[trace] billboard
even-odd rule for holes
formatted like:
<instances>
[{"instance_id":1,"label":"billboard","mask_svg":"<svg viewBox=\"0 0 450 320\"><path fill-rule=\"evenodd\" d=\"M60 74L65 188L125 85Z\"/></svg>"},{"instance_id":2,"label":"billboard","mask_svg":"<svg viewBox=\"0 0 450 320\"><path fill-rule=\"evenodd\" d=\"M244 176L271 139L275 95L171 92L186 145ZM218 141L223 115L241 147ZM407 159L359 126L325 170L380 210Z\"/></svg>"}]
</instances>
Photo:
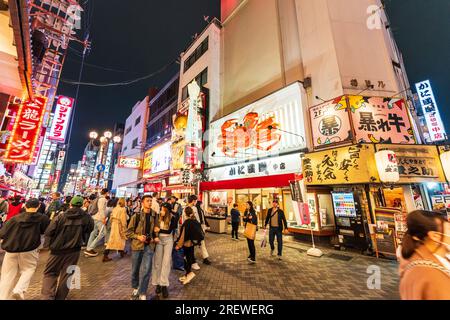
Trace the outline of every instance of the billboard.
<instances>
[{"instance_id":1,"label":"billboard","mask_svg":"<svg viewBox=\"0 0 450 320\"><path fill-rule=\"evenodd\" d=\"M60 96L57 101L56 107L49 136L48 135L48 139L55 142L64 143L66 138L68 128L70 124L70 117L73 109L74 99L64 96Z\"/></svg>"},{"instance_id":2,"label":"billboard","mask_svg":"<svg viewBox=\"0 0 450 320\"><path fill-rule=\"evenodd\" d=\"M168 142L157 146L145 152L144 156L143 173L143 177L146 178L151 177L155 175L169 171L170 167L171 157L171 144L172 143Z\"/></svg>"},{"instance_id":3,"label":"billboard","mask_svg":"<svg viewBox=\"0 0 450 320\"><path fill-rule=\"evenodd\" d=\"M139 159L131 158L123 156L121 156L119 157L118 166L119 168L136 169L140 169L142 165L142 161Z\"/></svg>"},{"instance_id":4,"label":"billboard","mask_svg":"<svg viewBox=\"0 0 450 320\"><path fill-rule=\"evenodd\" d=\"M44 97L36 97L33 102L29 100L21 105L17 114L12 132L3 161L5 162L24 163L30 164L33 160L34 153L41 131L42 125L42 121L45 111L45 106L48 99Z\"/></svg>"}]
</instances>

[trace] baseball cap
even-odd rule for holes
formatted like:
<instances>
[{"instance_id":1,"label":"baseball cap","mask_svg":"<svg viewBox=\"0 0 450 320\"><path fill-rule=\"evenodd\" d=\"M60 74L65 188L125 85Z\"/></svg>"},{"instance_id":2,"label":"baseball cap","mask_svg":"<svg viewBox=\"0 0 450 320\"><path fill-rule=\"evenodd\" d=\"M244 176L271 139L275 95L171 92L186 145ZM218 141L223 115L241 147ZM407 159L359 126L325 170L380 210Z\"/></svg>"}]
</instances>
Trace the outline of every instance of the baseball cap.
<instances>
[{"instance_id":1,"label":"baseball cap","mask_svg":"<svg viewBox=\"0 0 450 320\"><path fill-rule=\"evenodd\" d=\"M81 207L83 204L84 200L83 198L79 196L74 196L76 197L73 197L70 203L72 206Z\"/></svg>"}]
</instances>

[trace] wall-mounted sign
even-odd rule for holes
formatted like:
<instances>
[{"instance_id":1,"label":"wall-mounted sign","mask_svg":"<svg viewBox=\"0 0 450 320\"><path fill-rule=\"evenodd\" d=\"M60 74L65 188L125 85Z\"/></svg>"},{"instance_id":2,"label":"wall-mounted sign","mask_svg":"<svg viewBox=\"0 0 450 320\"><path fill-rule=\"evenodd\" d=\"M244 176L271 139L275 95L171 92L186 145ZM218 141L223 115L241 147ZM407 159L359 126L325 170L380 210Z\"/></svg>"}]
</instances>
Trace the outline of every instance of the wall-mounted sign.
<instances>
[{"instance_id":1,"label":"wall-mounted sign","mask_svg":"<svg viewBox=\"0 0 450 320\"><path fill-rule=\"evenodd\" d=\"M439 112L438 108L432 88L429 80L427 80L416 84L417 91L424 115L429 132L431 142L445 141L447 138L447 134Z\"/></svg>"},{"instance_id":2,"label":"wall-mounted sign","mask_svg":"<svg viewBox=\"0 0 450 320\"><path fill-rule=\"evenodd\" d=\"M60 150L62 151L59 151L57 161L56 170L57 170L61 171L63 167L64 162L66 153L64 150Z\"/></svg>"},{"instance_id":3,"label":"wall-mounted sign","mask_svg":"<svg viewBox=\"0 0 450 320\"><path fill-rule=\"evenodd\" d=\"M379 175L382 182L387 183L394 183L398 182L400 178L398 164L396 154L391 150L383 150L375 153L375 158Z\"/></svg>"},{"instance_id":4,"label":"wall-mounted sign","mask_svg":"<svg viewBox=\"0 0 450 320\"><path fill-rule=\"evenodd\" d=\"M361 183L380 182L375 162L374 155L375 150L373 145L350 145L352 146L343 147L330 150L311 153L307 154L303 161L303 173L305 178L306 184L314 185L356 184Z\"/></svg>"},{"instance_id":5,"label":"wall-mounted sign","mask_svg":"<svg viewBox=\"0 0 450 320\"><path fill-rule=\"evenodd\" d=\"M136 169L140 169L142 165L142 161L139 159L132 158L121 156L118 161L118 166L119 168Z\"/></svg>"},{"instance_id":6,"label":"wall-mounted sign","mask_svg":"<svg viewBox=\"0 0 450 320\"><path fill-rule=\"evenodd\" d=\"M209 134L209 149L208 154L210 167L216 166L271 156L277 156L282 153L292 152L306 148L305 122L302 101L302 88L297 82L287 87L247 106L221 119L211 123Z\"/></svg>"},{"instance_id":7,"label":"wall-mounted sign","mask_svg":"<svg viewBox=\"0 0 450 320\"><path fill-rule=\"evenodd\" d=\"M144 164L143 177L148 178L153 176L164 172L169 171L170 167L171 157L171 147L170 142L168 142L157 146L145 152L144 159Z\"/></svg>"},{"instance_id":8,"label":"wall-mounted sign","mask_svg":"<svg viewBox=\"0 0 450 320\"><path fill-rule=\"evenodd\" d=\"M186 145L185 152L185 164L190 165L197 165L199 161L199 148L196 146L194 146Z\"/></svg>"},{"instance_id":9,"label":"wall-mounted sign","mask_svg":"<svg viewBox=\"0 0 450 320\"><path fill-rule=\"evenodd\" d=\"M145 193L150 192L161 192L164 185L160 182L157 183L153 183L145 184L144 187L144 191Z\"/></svg>"},{"instance_id":10,"label":"wall-mounted sign","mask_svg":"<svg viewBox=\"0 0 450 320\"><path fill-rule=\"evenodd\" d=\"M34 151L38 141L42 125L42 120L44 115L47 98L43 97L36 97L34 101L28 101L21 105L15 121L11 136L8 144L4 158L2 159L4 162L25 163L31 163L33 160Z\"/></svg>"},{"instance_id":11,"label":"wall-mounted sign","mask_svg":"<svg viewBox=\"0 0 450 320\"><path fill-rule=\"evenodd\" d=\"M405 144L416 144L409 117L406 103L401 99L397 99L378 97L367 97L349 96L349 109L351 113L354 125L356 136L356 141L360 143L382 143Z\"/></svg>"},{"instance_id":12,"label":"wall-mounted sign","mask_svg":"<svg viewBox=\"0 0 450 320\"><path fill-rule=\"evenodd\" d=\"M317 106L310 108L310 115L312 128L313 144L315 148L319 148L328 146L352 141L352 132L349 115L346 108L347 104L347 96L342 96L330 101L326 102Z\"/></svg>"},{"instance_id":13,"label":"wall-mounted sign","mask_svg":"<svg viewBox=\"0 0 450 320\"><path fill-rule=\"evenodd\" d=\"M213 191L215 192L210 192L209 197L209 204L215 206L226 206L227 204L227 192L225 191Z\"/></svg>"},{"instance_id":14,"label":"wall-mounted sign","mask_svg":"<svg viewBox=\"0 0 450 320\"><path fill-rule=\"evenodd\" d=\"M446 182L440 161L438 151L436 146L415 145L414 146L394 145L377 145L378 150L388 149L393 151L396 155L400 177L399 183L410 183L433 182L440 182L444 183Z\"/></svg>"},{"instance_id":15,"label":"wall-mounted sign","mask_svg":"<svg viewBox=\"0 0 450 320\"><path fill-rule=\"evenodd\" d=\"M105 164L104 177L105 180L109 180L110 178L110 174L112 161L114 142L112 141L110 141L108 145L108 147Z\"/></svg>"},{"instance_id":16,"label":"wall-mounted sign","mask_svg":"<svg viewBox=\"0 0 450 320\"><path fill-rule=\"evenodd\" d=\"M66 97L64 96L60 96L57 101L56 107L49 136L48 137L49 140L61 143L65 142L67 131L70 124L70 118L72 111L74 102L73 98Z\"/></svg>"},{"instance_id":17,"label":"wall-mounted sign","mask_svg":"<svg viewBox=\"0 0 450 320\"><path fill-rule=\"evenodd\" d=\"M291 155L269 158L262 160L220 167L208 170L209 181L220 181L245 178L268 176L301 172L301 161L299 154L291 154Z\"/></svg>"}]
</instances>

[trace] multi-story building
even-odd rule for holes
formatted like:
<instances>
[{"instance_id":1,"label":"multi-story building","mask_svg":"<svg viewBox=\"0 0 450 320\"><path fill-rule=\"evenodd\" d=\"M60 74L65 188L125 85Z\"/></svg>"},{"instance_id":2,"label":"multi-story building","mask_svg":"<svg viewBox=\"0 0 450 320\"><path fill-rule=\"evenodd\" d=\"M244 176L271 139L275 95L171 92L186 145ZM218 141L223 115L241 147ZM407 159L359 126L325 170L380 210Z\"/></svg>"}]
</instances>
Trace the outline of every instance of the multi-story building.
<instances>
[{"instance_id":1,"label":"multi-story building","mask_svg":"<svg viewBox=\"0 0 450 320\"><path fill-rule=\"evenodd\" d=\"M277 199L287 214L290 231L299 235L313 233L318 236L331 239L333 243L365 249L372 243L368 225L383 221L383 214L396 214L403 219L407 211L431 206L426 186L430 181L445 182L437 147L416 145L421 141L402 58L390 31L389 24L380 0L289 0L222 0L222 5L219 77L219 108L210 110L210 119L204 158L206 163L205 180L200 185L208 211L226 211L231 203L237 203L243 212L246 201L253 201L263 223L273 199ZM398 159L398 179L387 187L385 178L377 170L380 160L376 161L383 150L395 151ZM383 212L385 207L396 207L395 211ZM208 77L217 77L208 71ZM311 215L302 215L308 210Z\"/></svg>"}]
</instances>

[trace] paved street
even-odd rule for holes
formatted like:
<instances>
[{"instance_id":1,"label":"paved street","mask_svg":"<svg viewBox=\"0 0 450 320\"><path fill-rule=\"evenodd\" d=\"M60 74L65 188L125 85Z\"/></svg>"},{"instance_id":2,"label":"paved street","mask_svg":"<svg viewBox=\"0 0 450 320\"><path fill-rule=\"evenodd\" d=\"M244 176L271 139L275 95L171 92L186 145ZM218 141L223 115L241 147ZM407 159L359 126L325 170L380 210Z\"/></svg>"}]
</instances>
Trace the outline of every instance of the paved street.
<instances>
[{"instance_id":1,"label":"paved street","mask_svg":"<svg viewBox=\"0 0 450 320\"><path fill-rule=\"evenodd\" d=\"M257 246L257 264L249 265L245 259L248 255L246 240L232 241L228 235L207 234L207 245L213 264L208 267L200 263L201 270L197 272L197 277L184 288L177 280L182 272L174 271L171 276L170 299L212 299L216 300L231 299L254 299L258 300L293 299L399 299L398 288L397 263L390 261L365 257L357 254L325 250L325 255L320 258L306 256L307 245L298 242L286 241L283 261L274 260L269 257L269 247L262 249ZM86 259L83 255L80 259L81 275L81 290L73 290L68 297L72 300L100 300L109 299L118 300L129 299L131 258L118 259L115 255L113 262L101 263L101 257ZM26 299L39 299L41 286L42 274L47 254L42 252L39 265ZM367 290L367 267L375 264L381 268L381 290ZM153 288L151 288L152 295L148 299L154 299ZM329 256L338 253L338 257Z\"/></svg>"}]
</instances>

